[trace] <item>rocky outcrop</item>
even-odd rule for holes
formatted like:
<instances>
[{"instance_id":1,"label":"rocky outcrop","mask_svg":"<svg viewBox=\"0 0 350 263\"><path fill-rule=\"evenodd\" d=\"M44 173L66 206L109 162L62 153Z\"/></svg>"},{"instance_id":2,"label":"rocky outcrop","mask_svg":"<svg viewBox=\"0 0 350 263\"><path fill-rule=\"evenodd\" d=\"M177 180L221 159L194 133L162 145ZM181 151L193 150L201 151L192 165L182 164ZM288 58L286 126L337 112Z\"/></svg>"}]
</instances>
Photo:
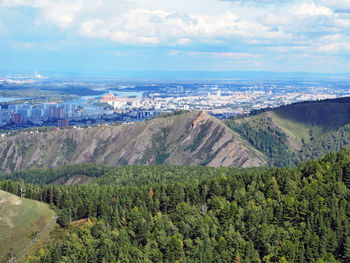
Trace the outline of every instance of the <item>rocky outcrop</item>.
<instances>
[{"instance_id":1,"label":"rocky outcrop","mask_svg":"<svg viewBox=\"0 0 350 263\"><path fill-rule=\"evenodd\" d=\"M126 124L118 126L110 126L94 127L83 129L67 129L35 134L23 134L12 137L0 139L0 169L7 172L40 167L51 167L68 164L81 163L98 163L117 166L121 165L162 163L184 165L234 166L239 167L246 167L266 165L266 157L243 140L239 136L220 121L202 111L189 113L163 118L157 118L144 123Z\"/></svg>"}]
</instances>

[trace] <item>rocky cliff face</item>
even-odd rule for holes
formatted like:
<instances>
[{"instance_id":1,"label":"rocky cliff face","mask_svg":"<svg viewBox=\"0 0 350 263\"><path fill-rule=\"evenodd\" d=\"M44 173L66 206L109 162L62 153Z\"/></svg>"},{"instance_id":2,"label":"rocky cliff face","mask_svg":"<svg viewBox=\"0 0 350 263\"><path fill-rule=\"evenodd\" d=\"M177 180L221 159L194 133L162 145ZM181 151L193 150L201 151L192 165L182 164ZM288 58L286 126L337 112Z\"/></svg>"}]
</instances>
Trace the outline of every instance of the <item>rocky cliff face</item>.
<instances>
[{"instance_id":1,"label":"rocky cliff face","mask_svg":"<svg viewBox=\"0 0 350 263\"><path fill-rule=\"evenodd\" d=\"M52 167L60 165L79 163L100 163L110 165L121 165L165 163L170 164L191 165L226 166L246 167L266 165L266 157L243 140L239 136L220 121L203 112L193 112L164 118L159 118L143 123L127 124L116 126L93 127L80 130L76 129L68 129L35 134L23 134L12 137L0 139L0 170L10 172L8 171L22 170L37 167Z\"/></svg>"}]
</instances>

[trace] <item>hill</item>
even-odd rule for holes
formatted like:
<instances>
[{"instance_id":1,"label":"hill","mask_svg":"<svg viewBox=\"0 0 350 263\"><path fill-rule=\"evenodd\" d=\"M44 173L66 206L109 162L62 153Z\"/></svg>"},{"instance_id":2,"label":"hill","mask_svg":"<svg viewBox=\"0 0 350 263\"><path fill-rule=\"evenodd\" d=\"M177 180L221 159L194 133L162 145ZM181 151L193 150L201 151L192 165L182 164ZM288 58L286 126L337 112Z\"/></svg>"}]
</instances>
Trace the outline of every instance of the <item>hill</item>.
<instances>
[{"instance_id":1,"label":"hill","mask_svg":"<svg viewBox=\"0 0 350 263\"><path fill-rule=\"evenodd\" d=\"M93 163L110 165L114 166L138 164L161 164L227 166L246 167L265 165L267 160L265 156L245 141L236 133L230 129L221 121L203 112L191 112L183 114L161 118L157 118L146 122L114 126L93 127L84 129L69 129L29 134L20 134L0 140L0 170L8 172L43 167L52 167L78 163Z\"/></svg>"},{"instance_id":2,"label":"hill","mask_svg":"<svg viewBox=\"0 0 350 263\"><path fill-rule=\"evenodd\" d=\"M226 121L227 125L239 134L256 148L269 157L269 164L280 166L287 165L293 165L299 162L319 157L331 151L338 151L350 143L350 128L346 125L350 123L350 98L341 98L339 99L298 103L281 107L276 109L267 110L247 117Z\"/></svg>"},{"instance_id":3,"label":"hill","mask_svg":"<svg viewBox=\"0 0 350 263\"><path fill-rule=\"evenodd\" d=\"M47 262L195 262L350 262L350 188L350 150L344 149L337 154L331 153L320 159L301 163L298 167L283 168L261 167L247 169L227 167L194 167L157 165L131 167L132 171L122 168L113 168L121 172L111 176L102 182L83 185L42 185L26 184L27 197L49 203L57 208L60 216L57 221L62 227L54 245L44 246L26 260L31 263ZM16 192L21 182L0 181L0 189ZM170 171L175 175L187 174L180 180L170 181L165 174ZM97 167L96 171L107 171ZM90 166L88 171L95 171ZM143 182L136 180L143 178Z\"/></svg>"},{"instance_id":4,"label":"hill","mask_svg":"<svg viewBox=\"0 0 350 263\"><path fill-rule=\"evenodd\" d=\"M18 197L18 196L0 190L0 262L5 262L9 255L16 255L34 238L35 234L41 231L49 222L54 216L54 212L45 204L40 202Z\"/></svg>"}]
</instances>

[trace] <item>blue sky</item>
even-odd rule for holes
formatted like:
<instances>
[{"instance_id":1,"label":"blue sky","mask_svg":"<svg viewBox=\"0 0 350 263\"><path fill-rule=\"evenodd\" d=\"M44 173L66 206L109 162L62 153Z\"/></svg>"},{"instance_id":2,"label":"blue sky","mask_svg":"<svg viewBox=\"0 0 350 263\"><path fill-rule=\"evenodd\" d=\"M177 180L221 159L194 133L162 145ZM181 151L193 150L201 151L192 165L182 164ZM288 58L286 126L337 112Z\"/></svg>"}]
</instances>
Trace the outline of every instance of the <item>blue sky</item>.
<instances>
[{"instance_id":1,"label":"blue sky","mask_svg":"<svg viewBox=\"0 0 350 263\"><path fill-rule=\"evenodd\" d=\"M292 71L346 73L350 71L350 0L259 0L190 0L43 0L0 0L0 70L26 70L79 72L136 70L193 71L273 71L288 72Z\"/></svg>"}]
</instances>

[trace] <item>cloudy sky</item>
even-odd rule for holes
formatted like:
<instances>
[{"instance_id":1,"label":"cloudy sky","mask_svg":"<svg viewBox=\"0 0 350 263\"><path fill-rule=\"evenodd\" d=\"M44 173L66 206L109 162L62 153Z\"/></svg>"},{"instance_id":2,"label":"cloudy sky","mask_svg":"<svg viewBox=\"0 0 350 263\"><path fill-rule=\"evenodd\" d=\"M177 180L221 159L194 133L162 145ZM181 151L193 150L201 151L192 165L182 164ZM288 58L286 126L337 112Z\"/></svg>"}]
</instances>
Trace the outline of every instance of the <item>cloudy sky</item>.
<instances>
[{"instance_id":1,"label":"cloudy sky","mask_svg":"<svg viewBox=\"0 0 350 263\"><path fill-rule=\"evenodd\" d=\"M324 72L337 72L341 73L350 71L350 0L185 0L23 0L0 0L0 70L30 70L35 68L42 70L87 72L92 71L147 70L194 71L289 71Z\"/></svg>"}]
</instances>

